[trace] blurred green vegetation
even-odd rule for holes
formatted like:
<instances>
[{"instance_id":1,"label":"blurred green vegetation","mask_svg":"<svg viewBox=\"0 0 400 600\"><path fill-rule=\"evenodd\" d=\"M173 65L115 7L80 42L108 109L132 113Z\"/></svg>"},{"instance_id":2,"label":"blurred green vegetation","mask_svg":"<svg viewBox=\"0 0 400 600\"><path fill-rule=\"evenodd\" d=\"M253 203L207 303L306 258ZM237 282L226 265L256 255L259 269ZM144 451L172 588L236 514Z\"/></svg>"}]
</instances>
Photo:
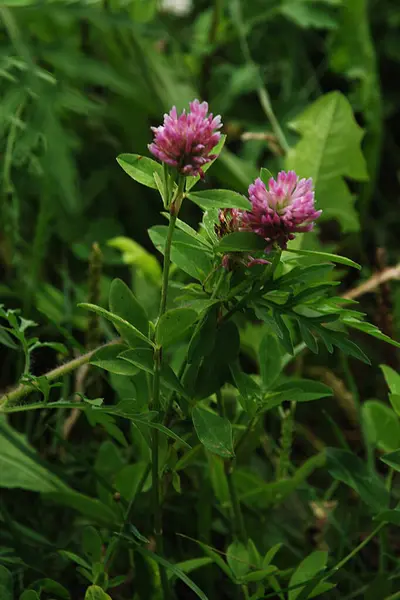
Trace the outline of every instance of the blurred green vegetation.
<instances>
[{"instance_id":1,"label":"blurred green vegetation","mask_svg":"<svg viewBox=\"0 0 400 600\"><path fill-rule=\"evenodd\" d=\"M363 265L362 280L399 262L400 85L400 4L391 0L208 0L178 3L149 0L3 0L0 6L0 302L38 323L37 336L67 344L69 358L91 346L90 321L77 304L94 298L104 306L113 276L127 280L154 317L157 302L154 292L160 266L146 230L164 221L157 192L133 182L117 164L116 156L126 151L147 155L153 127L174 104L181 111L195 97L209 102L211 112L222 115L227 141L225 149L199 189L222 186L244 193L262 166L274 173L290 166L303 175L318 177L317 199L325 213L317 230L305 243L305 247L343 253ZM298 357L293 368L295 374L307 373L331 386L339 400L327 413L299 410L299 440L295 446L296 456L305 460L311 447L317 450L327 442L360 452L362 441L353 404L345 403L349 393L362 400L386 399L386 388L379 370L325 356L317 359ZM59 451L69 480L81 482L83 491L91 493L93 469L100 477L96 484L99 497L108 496L107 479L122 463L120 450L85 423L68 451L59 437L60 421L33 416L15 415L13 423L50 462ZM11 505L16 526L5 534L4 548L21 539L18 560L4 552L0 559L23 570L25 560L37 576L57 543L48 539L59 531L58 548L68 544L70 512L48 510L33 493L10 490L0 505L1 520L6 520ZM300 560L319 544L320 530L311 532L309 506L317 492L305 482L296 496L261 522L270 546L286 538L284 565ZM183 476L182 485L190 496L179 495L171 511L170 533L184 516L189 536L207 531L202 542L221 547L227 527L220 515L212 540L210 532L211 508L206 502L213 489L221 501L227 490L218 485L221 463L209 458L213 482L202 480L196 489ZM374 583L380 561L375 546L342 576L343 594L325 597L380 599L397 590L396 584ZM398 339L400 328L400 283L393 281L361 297L362 309L386 334ZM346 511L347 496L329 533L329 542L339 556L361 541L363 528L369 517L367 509ZM7 390L23 372L23 356L5 341L1 348L0 387ZM375 364L384 363L398 370L400 361L392 348L359 336ZM260 330L249 322L241 330L244 363L250 372L254 369L254 348L260 344ZM74 598L82 598L82 581L71 566L61 567L57 557L48 569L55 578L59 573ZM54 350L44 348L34 356L33 371L39 375L55 365ZM166 549L176 548L180 561L192 556L193 542L170 537ZM137 560L151 587L157 583L154 565L145 554ZM250 444L244 455L266 479L270 474ZM196 229L201 214L193 204L185 204L182 217ZM93 290L93 243L101 249L101 274ZM129 395L132 387L115 377L106 392ZM361 283L358 273L346 271L340 294ZM207 571L204 588L223 594L223 584ZM257 534L260 515L258 504L249 507L252 533ZM399 534L384 542L392 559L398 550ZM64 378L62 392L66 397L73 392L74 381ZM321 109L332 111L329 127L317 117ZM104 324L94 337L112 338L111 331ZM114 439L119 439L111 421L101 424ZM122 588L115 597L127 600L134 596ZM144 582L135 592L141 598L148 598ZM272 418L271 431L279 438L278 422ZM243 475L241 489L253 484ZM400 575L393 559L393 579ZM264 452L268 455L268 440L263 436ZM135 450L145 442L136 436ZM96 394L96 380L90 383Z\"/></svg>"}]
</instances>

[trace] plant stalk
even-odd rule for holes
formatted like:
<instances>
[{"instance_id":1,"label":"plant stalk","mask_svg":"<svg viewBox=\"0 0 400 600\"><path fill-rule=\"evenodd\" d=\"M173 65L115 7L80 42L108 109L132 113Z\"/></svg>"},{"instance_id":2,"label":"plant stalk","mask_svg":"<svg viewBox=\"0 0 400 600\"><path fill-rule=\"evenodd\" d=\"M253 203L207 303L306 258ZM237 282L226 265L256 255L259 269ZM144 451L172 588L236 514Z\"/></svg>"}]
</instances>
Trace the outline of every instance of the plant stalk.
<instances>
[{"instance_id":1,"label":"plant stalk","mask_svg":"<svg viewBox=\"0 0 400 600\"><path fill-rule=\"evenodd\" d=\"M160 320L166 311L171 255L172 240L178 214L183 197L185 180L181 176L176 193L172 199L169 207L170 211L170 217L167 235L165 243L160 306L155 331L156 347L154 353L154 368L152 397L150 404L150 409L160 413L161 409L160 394L160 379L162 360L162 347L157 344L158 332ZM157 429L153 429L152 434L152 478L153 526L157 552L162 556L163 552L162 517L162 512L160 496L159 457L159 433ZM169 585L166 573L165 568L160 565L160 572L163 594L166 600L169 596Z\"/></svg>"},{"instance_id":2,"label":"plant stalk","mask_svg":"<svg viewBox=\"0 0 400 600\"><path fill-rule=\"evenodd\" d=\"M61 377L68 374L83 365L89 362L93 356L95 352L101 349L106 348L121 342L122 341L118 338L74 359L46 373L45 376L49 382L55 381ZM31 392L36 390L35 383L22 383L9 392L0 397L0 410L10 405L16 404L20 400Z\"/></svg>"}]
</instances>

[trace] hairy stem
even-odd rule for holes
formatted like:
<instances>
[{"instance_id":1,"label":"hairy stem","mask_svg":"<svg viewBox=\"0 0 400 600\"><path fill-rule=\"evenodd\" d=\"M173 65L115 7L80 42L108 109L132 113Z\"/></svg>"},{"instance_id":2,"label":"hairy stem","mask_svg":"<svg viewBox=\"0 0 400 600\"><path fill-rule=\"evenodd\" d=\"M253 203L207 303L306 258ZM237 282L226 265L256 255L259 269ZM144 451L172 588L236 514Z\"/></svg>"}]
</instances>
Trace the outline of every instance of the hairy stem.
<instances>
[{"instance_id":1,"label":"hairy stem","mask_svg":"<svg viewBox=\"0 0 400 600\"><path fill-rule=\"evenodd\" d=\"M45 374L46 379L50 382L54 381L71 372L90 361L96 351L121 342L122 341L118 338L72 360L50 371ZM0 397L0 409L15 404L24 397L37 389L34 383L21 384L9 392Z\"/></svg>"}]
</instances>

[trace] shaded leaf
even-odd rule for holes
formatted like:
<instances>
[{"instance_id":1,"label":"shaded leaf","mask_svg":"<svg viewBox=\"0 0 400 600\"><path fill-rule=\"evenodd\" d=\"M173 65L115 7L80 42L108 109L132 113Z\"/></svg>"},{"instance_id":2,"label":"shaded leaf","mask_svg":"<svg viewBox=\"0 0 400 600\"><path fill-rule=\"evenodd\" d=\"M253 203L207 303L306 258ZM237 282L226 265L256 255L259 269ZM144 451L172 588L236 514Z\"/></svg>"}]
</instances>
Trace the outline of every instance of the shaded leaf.
<instances>
[{"instance_id":1,"label":"shaded leaf","mask_svg":"<svg viewBox=\"0 0 400 600\"><path fill-rule=\"evenodd\" d=\"M197 436L206 449L225 458L233 457L234 455L231 424L229 420L197 406L193 410L192 417Z\"/></svg>"}]
</instances>

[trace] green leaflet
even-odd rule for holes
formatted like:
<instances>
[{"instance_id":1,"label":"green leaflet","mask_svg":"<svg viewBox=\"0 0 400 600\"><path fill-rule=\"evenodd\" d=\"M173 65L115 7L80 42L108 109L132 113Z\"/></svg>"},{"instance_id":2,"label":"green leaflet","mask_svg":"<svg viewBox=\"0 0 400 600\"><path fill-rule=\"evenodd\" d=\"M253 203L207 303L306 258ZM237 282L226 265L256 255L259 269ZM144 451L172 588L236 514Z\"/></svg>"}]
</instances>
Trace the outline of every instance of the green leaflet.
<instances>
[{"instance_id":1,"label":"green leaflet","mask_svg":"<svg viewBox=\"0 0 400 600\"><path fill-rule=\"evenodd\" d=\"M340 92L332 92L319 98L291 123L291 127L303 138L289 152L286 163L287 169L292 169L302 177L312 177L315 185L317 207L323 210L322 218L334 218L339 221L344 232L355 231L359 228L358 217L354 207L354 199L344 179L348 177L360 181L366 181L368 177L365 161L360 148L363 132L356 122L349 101Z\"/></svg>"}]
</instances>

